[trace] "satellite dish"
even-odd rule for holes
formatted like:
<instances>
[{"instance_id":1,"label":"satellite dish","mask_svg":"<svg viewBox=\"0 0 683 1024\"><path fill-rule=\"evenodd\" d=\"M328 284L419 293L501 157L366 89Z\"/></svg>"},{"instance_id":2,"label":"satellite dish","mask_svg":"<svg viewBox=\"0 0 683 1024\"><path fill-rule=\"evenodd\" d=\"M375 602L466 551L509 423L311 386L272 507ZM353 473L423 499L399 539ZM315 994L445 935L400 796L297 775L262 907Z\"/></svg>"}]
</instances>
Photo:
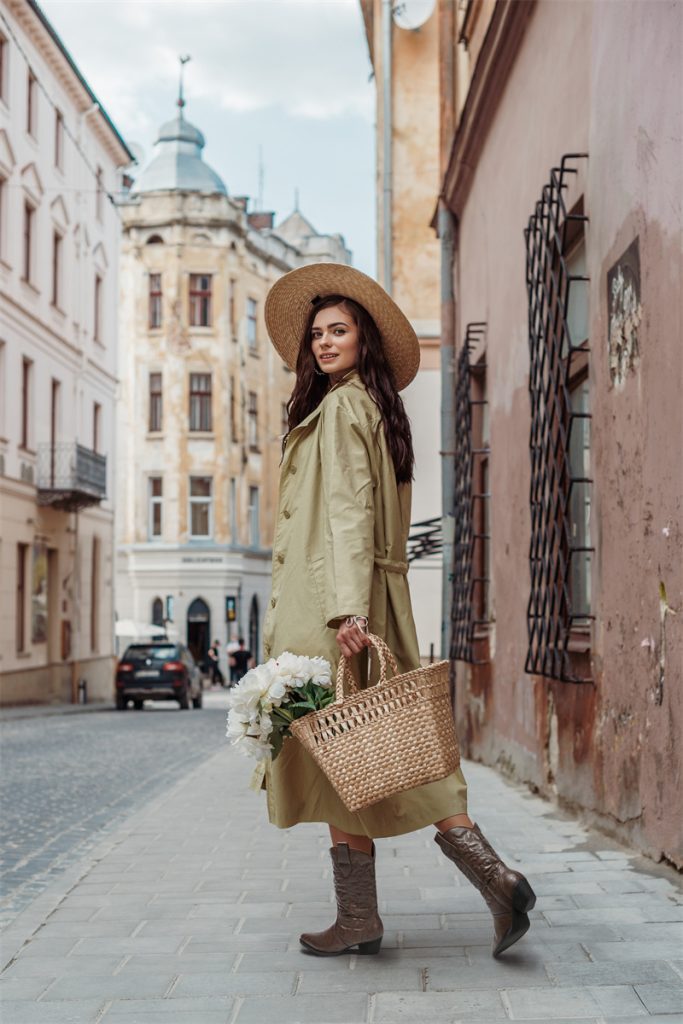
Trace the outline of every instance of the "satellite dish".
<instances>
[{"instance_id":1,"label":"satellite dish","mask_svg":"<svg viewBox=\"0 0 683 1024\"><path fill-rule=\"evenodd\" d=\"M434 10L436 0L401 0L393 7L393 17L397 26L406 30L417 30L429 19Z\"/></svg>"}]
</instances>

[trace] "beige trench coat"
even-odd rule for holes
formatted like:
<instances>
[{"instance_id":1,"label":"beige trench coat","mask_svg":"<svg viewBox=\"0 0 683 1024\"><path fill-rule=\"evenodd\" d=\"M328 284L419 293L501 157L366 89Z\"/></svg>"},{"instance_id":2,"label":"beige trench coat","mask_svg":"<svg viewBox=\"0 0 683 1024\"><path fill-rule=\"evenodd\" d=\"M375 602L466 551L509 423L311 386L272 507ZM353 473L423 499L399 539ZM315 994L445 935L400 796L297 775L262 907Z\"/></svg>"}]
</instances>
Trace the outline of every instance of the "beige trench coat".
<instances>
[{"instance_id":1,"label":"beige trench coat","mask_svg":"<svg viewBox=\"0 0 683 1024\"><path fill-rule=\"evenodd\" d=\"M320 406L290 433L281 470L278 517L274 541L272 595L264 623L264 648L267 658L285 651L326 657L335 673L340 653L335 639L339 621L353 614L368 616L371 631L383 636L397 659L399 672L419 666L419 653L407 579L406 547L410 520L411 485L398 485L379 412L355 371L328 392ZM376 837L402 834L466 810L466 785L460 770L445 779L384 800L363 811L350 813L316 764L295 739L288 739L266 776L270 821L283 829L304 821L326 822L348 832Z\"/></svg>"}]
</instances>

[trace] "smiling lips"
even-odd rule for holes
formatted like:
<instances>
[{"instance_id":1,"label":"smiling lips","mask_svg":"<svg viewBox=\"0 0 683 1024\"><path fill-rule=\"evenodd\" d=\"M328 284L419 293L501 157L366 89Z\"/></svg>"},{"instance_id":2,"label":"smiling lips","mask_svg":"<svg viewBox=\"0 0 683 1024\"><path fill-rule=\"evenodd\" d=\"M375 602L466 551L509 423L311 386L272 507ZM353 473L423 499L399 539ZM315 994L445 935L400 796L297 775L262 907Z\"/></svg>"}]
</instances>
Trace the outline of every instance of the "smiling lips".
<instances>
[{"instance_id":1,"label":"smiling lips","mask_svg":"<svg viewBox=\"0 0 683 1024\"><path fill-rule=\"evenodd\" d=\"M339 355L335 353L326 353L328 354L323 354L319 356L319 361L326 361L338 358L336 357Z\"/></svg>"}]
</instances>

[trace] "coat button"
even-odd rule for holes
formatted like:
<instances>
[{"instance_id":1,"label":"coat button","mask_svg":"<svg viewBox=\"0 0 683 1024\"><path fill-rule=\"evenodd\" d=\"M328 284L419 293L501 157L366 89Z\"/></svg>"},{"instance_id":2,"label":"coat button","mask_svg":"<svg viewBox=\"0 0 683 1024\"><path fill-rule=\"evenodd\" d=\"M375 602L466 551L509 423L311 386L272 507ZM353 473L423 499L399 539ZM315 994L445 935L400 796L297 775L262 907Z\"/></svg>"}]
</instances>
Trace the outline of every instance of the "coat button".
<instances>
[{"instance_id":1,"label":"coat button","mask_svg":"<svg viewBox=\"0 0 683 1024\"><path fill-rule=\"evenodd\" d=\"M283 513L284 518L288 520L290 517L290 512L286 510Z\"/></svg>"},{"instance_id":2,"label":"coat button","mask_svg":"<svg viewBox=\"0 0 683 1024\"><path fill-rule=\"evenodd\" d=\"M277 560L280 564L284 564L285 559L283 554L279 553L277 556Z\"/></svg>"},{"instance_id":3,"label":"coat button","mask_svg":"<svg viewBox=\"0 0 683 1024\"><path fill-rule=\"evenodd\" d=\"M270 602L271 607L274 608L275 608L276 604L276 599L274 598L272 598Z\"/></svg>"},{"instance_id":4,"label":"coat button","mask_svg":"<svg viewBox=\"0 0 683 1024\"><path fill-rule=\"evenodd\" d=\"M290 472L292 475L296 474L297 471L297 467L295 465L291 465L293 466L290 466Z\"/></svg>"}]
</instances>

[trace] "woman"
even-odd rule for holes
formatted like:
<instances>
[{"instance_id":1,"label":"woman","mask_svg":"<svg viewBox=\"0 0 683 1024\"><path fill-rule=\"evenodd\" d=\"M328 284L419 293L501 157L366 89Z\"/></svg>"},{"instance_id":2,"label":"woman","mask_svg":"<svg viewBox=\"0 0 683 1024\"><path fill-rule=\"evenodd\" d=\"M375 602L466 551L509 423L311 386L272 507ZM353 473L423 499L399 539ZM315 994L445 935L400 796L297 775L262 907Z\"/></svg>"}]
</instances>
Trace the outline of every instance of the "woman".
<instances>
[{"instance_id":1,"label":"woman","mask_svg":"<svg viewBox=\"0 0 683 1024\"><path fill-rule=\"evenodd\" d=\"M419 342L409 322L379 284L350 266L317 263L286 274L271 288L264 311L272 342L287 365L296 371L296 383L288 406L289 428L283 446L278 516L273 553L273 591L263 630L265 654L277 657L282 651L327 657L335 670L341 654L352 659L354 670L362 685L367 683L367 657L357 658L369 644L367 629L385 639L403 673L421 664L407 581L406 547L409 528L413 455L410 427L399 393L415 377L419 364ZM323 933L301 935L304 950L317 955L337 955L357 946L359 953L378 953L383 929L377 910L373 838L399 835L434 823L438 845L481 892L494 917L494 957L525 934L535 897L525 877L505 866L467 815L466 783L459 769L448 777L383 800L357 813L349 812L317 765L296 740L287 740L266 776L270 822L284 829L304 820L329 824L338 912L336 922Z\"/></svg>"}]
</instances>

